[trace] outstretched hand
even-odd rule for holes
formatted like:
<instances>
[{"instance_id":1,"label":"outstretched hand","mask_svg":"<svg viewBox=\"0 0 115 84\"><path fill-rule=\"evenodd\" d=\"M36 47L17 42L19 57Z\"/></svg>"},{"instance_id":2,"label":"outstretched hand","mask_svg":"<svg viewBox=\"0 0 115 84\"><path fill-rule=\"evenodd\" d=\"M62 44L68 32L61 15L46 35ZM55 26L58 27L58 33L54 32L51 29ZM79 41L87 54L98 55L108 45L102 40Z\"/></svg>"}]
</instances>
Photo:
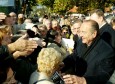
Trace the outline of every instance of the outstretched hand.
<instances>
[{"instance_id":1,"label":"outstretched hand","mask_svg":"<svg viewBox=\"0 0 115 84\"><path fill-rule=\"evenodd\" d=\"M14 42L15 48L16 50L21 51L33 51L36 47L37 49L38 43L36 41L32 40L30 40L26 39L26 36L23 36L21 37L17 40Z\"/></svg>"},{"instance_id":2,"label":"outstretched hand","mask_svg":"<svg viewBox=\"0 0 115 84\"><path fill-rule=\"evenodd\" d=\"M84 77L79 77L75 75L71 75L67 74L69 75L65 75L64 74L63 79L65 83L66 84L86 84L86 81Z\"/></svg>"}]
</instances>

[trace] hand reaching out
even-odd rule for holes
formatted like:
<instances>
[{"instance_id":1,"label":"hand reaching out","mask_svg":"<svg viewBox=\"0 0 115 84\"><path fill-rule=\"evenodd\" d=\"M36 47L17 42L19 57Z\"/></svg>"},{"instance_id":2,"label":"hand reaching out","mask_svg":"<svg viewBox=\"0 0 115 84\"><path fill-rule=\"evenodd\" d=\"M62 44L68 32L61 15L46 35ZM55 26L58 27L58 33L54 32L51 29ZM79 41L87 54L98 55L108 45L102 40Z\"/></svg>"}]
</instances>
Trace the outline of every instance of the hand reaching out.
<instances>
[{"instance_id":1,"label":"hand reaching out","mask_svg":"<svg viewBox=\"0 0 115 84\"><path fill-rule=\"evenodd\" d=\"M86 81L84 77L79 77L75 75L64 75L63 77L65 84L86 84Z\"/></svg>"}]
</instances>

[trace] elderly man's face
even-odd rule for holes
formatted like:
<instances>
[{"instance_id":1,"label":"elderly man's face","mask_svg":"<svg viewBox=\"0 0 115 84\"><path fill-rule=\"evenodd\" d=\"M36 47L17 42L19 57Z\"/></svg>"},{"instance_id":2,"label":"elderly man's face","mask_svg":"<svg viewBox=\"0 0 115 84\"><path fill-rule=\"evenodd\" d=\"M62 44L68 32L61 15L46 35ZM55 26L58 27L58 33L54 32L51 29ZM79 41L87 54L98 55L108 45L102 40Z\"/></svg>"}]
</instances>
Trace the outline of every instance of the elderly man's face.
<instances>
[{"instance_id":1,"label":"elderly man's face","mask_svg":"<svg viewBox=\"0 0 115 84\"><path fill-rule=\"evenodd\" d=\"M92 32L91 28L90 24L91 26L91 23L87 23L85 22L81 25L80 30L80 35L82 39L82 43L84 43L88 45L89 47L90 45L94 39L96 37L94 32Z\"/></svg>"}]
</instances>

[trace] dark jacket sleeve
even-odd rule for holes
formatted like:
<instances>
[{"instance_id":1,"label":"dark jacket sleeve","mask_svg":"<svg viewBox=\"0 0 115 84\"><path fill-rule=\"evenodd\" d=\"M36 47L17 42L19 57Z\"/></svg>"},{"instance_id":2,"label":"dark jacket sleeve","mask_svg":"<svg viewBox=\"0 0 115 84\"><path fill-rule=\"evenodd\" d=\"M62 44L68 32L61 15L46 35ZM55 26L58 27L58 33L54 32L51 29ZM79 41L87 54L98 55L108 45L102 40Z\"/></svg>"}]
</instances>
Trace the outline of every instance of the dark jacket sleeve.
<instances>
[{"instance_id":1,"label":"dark jacket sleeve","mask_svg":"<svg viewBox=\"0 0 115 84\"><path fill-rule=\"evenodd\" d=\"M101 62L96 61L98 62L94 65L98 66L95 68L95 74L91 75L86 76L88 75L86 75L84 76L87 82L87 84L106 84L107 80L108 81L112 74L113 73L115 64L114 65L115 59L115 55L114 57L115 54L113 53L108 53L110 54L106 53L105 51L105 54L102 54L107 57L104 58L106 59L101 60ZM105 55L107 54L108 55L107 56Z\"/></svg>"},{"instance_id":2,"label":"dark jacket sleeve","mask_svg":"<svg viewBox=\"0 0 115 84\"><path fill-rule=\"evenodd\" d=\"M9 53L8 48L6 45L1 45L0 48L0 61L4 60L7 56L8 58Z\"/></svg>"},{"instance_id":3,"label":"dark jacket sleeve","mask_svg":"<svg viewBox=\"0 0 115 84\"><path fill-rule=\"evenodd\" d=\"M65 72L69 74L73 74L79 76L83 76L86 71L87 67L87 62L83 59L77 56L77 53L74 53L70 55L65 58L64 61L63 61L65 66L62 68L62 72L64 72L65 74Z\"/></svg>"},{"instance_id":4,"label":"dark jacket sleeve","mask_svg":"<svg viewBox=\"0 0 115 84\"><path fill-rule=\"evenodd\" d=\"M15 79L19 81L24 84L28 84L31 73L35 71L37 69L37 65L34 65L27 60L25 59L17 59L13 68L13 70L17 73L15 75Z\"/></svg>"},{"instance_id":5,"label":"dark jacket sleeve","mask_svg":"<svg viewBox=\"0 0 115 84\"><path fill-rule=\"evenodd\" d=\"M14 60L13 56L11 55L13 54L10 54L7 46L5 45L1 45L0 48L0 66L4 66L4 64L9 65L7 67L11 65Z\"/></svg>"}]
</instances>

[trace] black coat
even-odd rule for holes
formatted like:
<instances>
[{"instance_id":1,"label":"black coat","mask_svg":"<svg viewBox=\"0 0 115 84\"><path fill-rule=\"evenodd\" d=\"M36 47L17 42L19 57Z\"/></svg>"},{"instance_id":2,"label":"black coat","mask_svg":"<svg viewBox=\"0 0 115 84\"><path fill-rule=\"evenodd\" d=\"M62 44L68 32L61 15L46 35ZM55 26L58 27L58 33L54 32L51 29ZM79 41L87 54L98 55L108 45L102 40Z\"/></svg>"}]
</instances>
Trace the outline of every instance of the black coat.
<instances>
[{"instance_id":1,"label":"black coat","mask_svg":"<svg viewBox=\"0 0 115 84\"><path fill-rule=\"evenodd\" d=\"M13 56L9 53L8 47L5 45L1 45L0 48L0 84L1 84L6 80L7 76L7 72L9 68L10 67L14 64L14 60Z\"/></svg>"},{"instance_id":2,"label":"black coat","mask_svg":"<svg viewBox=\"0 0 115 84\"><path fill-rule=\"evenodd\" d=\"M10 54L7 46L5 46L1 45L0 48L0 84L6 80L7 76L7 71L10 66L15 73L15 79L19 81L23 84L28 84L29 79L32 72L34 72L37 68L37 64L33 64L33 62L27 58L22 57L24 58L23 59L19 59L15 60L12 55L13 54ZM35 53L34 57L36 55ZM37 57L36 58L37 60ZM33 58L32 59L33 61Z\"/></svg>"},{"instance_id":3,"label":"black coat","mask_svg":"<svg viewBox=\"0 0 115 84\"><path fill-rule=\"evenodd\" d=\"M111 26L112 25L110 25L107 23L100 28L100 32L101 38L107 42L109 44L115 49L115 32Z\"/></svg>"},{"instance_id":4,"label":"black coat","mask_svg":"<svg viewBox=\"0 0 115 84\"><path fill-rule=\"evenodd\" d=\"M105 84L106 82L110 77L113 72L114 68L113 69L114 64L113 66L114 58L115 54L113 48L109 45L103 40L99 38L95 38L97 39L92 43L92 45L87 48L86 46L79 41L79 44L73 54L72 54L65 59L64 59L63 63L64 61L65 66L62 70L63 72L72 67L73 67L74 73L75 74L78 76L84 76L87 82L87 84Z\"/></svg>"}]
</instances>

